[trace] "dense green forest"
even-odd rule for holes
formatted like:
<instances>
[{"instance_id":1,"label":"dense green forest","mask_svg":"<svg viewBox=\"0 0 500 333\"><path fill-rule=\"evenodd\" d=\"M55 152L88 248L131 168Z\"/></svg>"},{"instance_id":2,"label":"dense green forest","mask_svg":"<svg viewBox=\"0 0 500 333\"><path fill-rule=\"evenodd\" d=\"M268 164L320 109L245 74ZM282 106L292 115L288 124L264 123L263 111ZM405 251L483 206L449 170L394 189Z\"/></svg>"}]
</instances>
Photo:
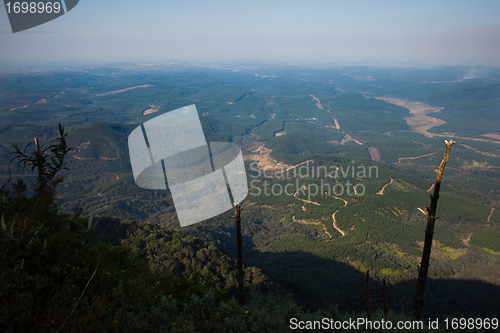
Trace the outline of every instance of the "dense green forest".
<instances>
[{"instance_id":1,"label":"dense green forest","mask_svg":"<svg viewBox=\"0 0 500 333\"><path fill-rule=\"evenodd\" d=\"M409 110L371 97L394 96L445 107L438 116L447 123L433 128L432 133L446 133L457 137L446 171L440 195L424 312L428 316L497 316L499 273L499 141L483 134L495 133L498 114L490 110L497 101L495 81L477 80L435 85L422 81L459 74L459 69L442 69L439 75L432 71L393 71L359 68L331 70L276 68L262 68L272 79L250 71L161 68L151 70L117 67L88 68L35 75L0 74L0 171L2 203L1 283L2 327L9 331L89 331L288 331L288 320L294 316L306 319L370 317L411 318L416 277L424 240L425 217L419 210L429 204L429 195L442 154L444 137L420 134L408 125ZM136 185L131 171L127 139L130 132L140 123L162 113L195 103L208 141L231 141L242 147L250 189L242 213L246 305L236 301L235 229L231 211L195 225L180 229L170 191L145 190ZM67 151L63 165L49 167L49 179L21 151L36 152L32 138L37 137L51 157L60 137L58 122L65 122ZM269 160L291 170L280 175L280 166L264 174L257 163L265 154L258 152L267 149ZM382 302L389 291L393 307L385 315ZM478 108L489 117L472 117L466 111ZM354 169L377 170L370 175L346 171ZM376 81L356 80L358 75L371 75ZM319 168L330 171L331 175L312 173ZM143 115L153 104L159 111ZM368 302L377 305L373 317ZM121 88L146 86L117 93ZM12 154L12 142L21 149ZM290 192L272 192L286 187ZM57 160L46 159L47 166ZM457 91L464 93L453 100Z\"/></svg>"},{"instance_id":2,"label":"dense green forest","mask_svg":"<svg viewBox=\"0 0 500 333\"><path fill-rule=\"evenodd\" d=\"M244 276L247 304L239 304L235 298L235 266L233 256L225 254L221 239L214 241L192 235L192 230L166 229L156 224L135 222L109 217L95 217L83 218L81 209L68 213L60 211L55 200L57 188L65 183L59 173L66 168L65 159L69 151L64 130L61 126L59 137L49 146L27 146L25 150L15 145L13 161L33 172L33 178L11 180L2 185L0 258L2 267L0 301L2 309L0 322L4 331L181 331L256 331L288 331L290 318L309 320L328 318L339 320L360 317L406 320L410 318L408 304L412 288L404 284L387 288L385 279L379 293L375 292L378 282L363 278L359 271L332 260L345 254L354 261L359 252L383 257L373 263L364 261L360 270L382 265L389 276L401 268L392 262L391 256L403 256L397 249L383 246L401 238L408 230L399 233L389 225L382 225L394 239L365 240L364 247L337 246L318 246L317 240L321 230L316 235L306 228L279 239L274 244L275 254L248 251ZM461 247L456 241L441 230L439 240L444 246ZM479 313L490 307L498 290L493 290L491 300L482 298L484 304ZM476 233L473 242L488 242L488 236ZM311 199L326 205L333 198L318 196ZM308 282L319 278L329 283L316 285L311 289ZM313 299L325 299L325 294L329 300L318 308ZM314 218L321 208L299 218ZM257 233L253 238L257 250L261 245ZM393 311L392 291L399 310ZM475 290L488 290L489 286L476 286ZM245 220L255 219L250 213L245 213ZM353 294L365 295L356 302ZM336 236L336 243L347 239ZM349 252L336 253L341 247ZM347 241L356 245L355 237ZM290 214L277 208L279 214ZM417 237L419 226L411 237ZM334 208L338 209L343 206L337 202ZM452 311L461 311L459 306Z\"/></svg>"},{"instance_id":3,"label":"dense green forest","mask_svg":"<svg viewBox=\"0 0 500 333\"><path fill-rule=\"evenodd\" d=\"M64 130L60 126L60 137L50 146L16 148L14 154L18 164L34 171L35 180L29 183L22 179L5 183L1 188L2 199L0 209L2 220L0 235L1 282L0 297L1 311L0 324L3 331L11 332L26 331L145 331L202 332L227 331L242 332L287 331L290 318L299 317L303 320L313 320L324 317L338 320L347 318L349 314L339 312L334 304L312 313L288 296L280 294L269 279L258 267L245 266L245 284L247 291L247 304L238 304L233 295L236 282L234 260L221 252L216 243L207 241L178 230L167 230L155 224L126 221L108 217L83 219L80 210L69 213L60 212L55 201L56 189L63 181L58 173L65 168L65 158L68 151ZM377 315L388 316L388 308Z\"/></svg>"}]
</instances>

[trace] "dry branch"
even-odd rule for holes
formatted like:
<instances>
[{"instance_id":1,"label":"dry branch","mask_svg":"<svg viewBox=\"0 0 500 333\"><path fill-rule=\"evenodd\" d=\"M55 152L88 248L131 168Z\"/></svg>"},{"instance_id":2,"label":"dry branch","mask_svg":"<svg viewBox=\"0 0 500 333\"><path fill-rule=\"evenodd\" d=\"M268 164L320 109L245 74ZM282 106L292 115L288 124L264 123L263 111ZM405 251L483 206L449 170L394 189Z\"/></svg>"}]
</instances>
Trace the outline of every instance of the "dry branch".
<instances>
[{"instance_id":1,"label":"dry branch","mask_svg":"<svg viewBox=\"0 0 500 333\"><path fill-rule=\"evenodd\" d=\"M415 297L414 310L414 317L419 320L421 313L424 301L425 288L427 280L429 263L430 258L435 221L439 218L435 216L436 212L437 204L439 197L439 192L441 184L443 172L449 158L451 146L456 142L445 140L446 148L443 159L438 169L436 171L436 180L433 193L431 196L431 202L430 207L426 207L427 223L425 233L425 238L422 256L419 271L417 285L417 289Z\"/></svg>"}]
</instances>

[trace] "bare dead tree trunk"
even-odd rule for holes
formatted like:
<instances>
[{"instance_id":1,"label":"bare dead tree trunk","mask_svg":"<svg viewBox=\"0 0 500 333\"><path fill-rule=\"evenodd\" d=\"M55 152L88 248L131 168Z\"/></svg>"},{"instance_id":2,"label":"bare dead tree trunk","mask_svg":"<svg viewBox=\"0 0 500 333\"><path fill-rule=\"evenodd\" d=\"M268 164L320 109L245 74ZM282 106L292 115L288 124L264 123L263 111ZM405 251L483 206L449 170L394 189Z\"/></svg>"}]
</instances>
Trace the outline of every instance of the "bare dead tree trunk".
<instances>
[{"instance_id":1,"label":"bare dead tree trunk","mask_svg":"<svg viewBox=\"0 0 500 333\"><path fill-rule=\"evenodd\" d=\"M420 317L424 301L425 288L427 280L429 263L431 252L435 221L439 218L435 216L436 212L437 204L439 197L439 193L443 172L449 158L451 146L456 142L445 140L446 148L443 159L438 169L436 171L436 180L433 193L431 196L431 202L430 207L426 206L426 212L424 212L427 216L427 221L423 251L418 275L416 295L414 301L414 318L419 319Z\"/></svg>"},{"instance_id":2,"label":"bare dead tree trunk","mask_svg":"<svg viewBox=\"0 0 500 333\"><path fill-rule=\"evenodd\" d=\"M240 214L241 212L241 208L239 204L233 204L234 206L236 226L237 250L237 271L238 293L238 300L240 304L245 304L244 289L243 273L242 252L242 243L241 222L241 218Z\"/></svg>"},{"instance_id":3,"label":"bare dead tree trunk","mask_svg":"<svg viewBox=\"0 0 500 333\"><path fill-rule=\"evenodd\" d=\"M369 270L367 270L365 278L365 287L362 288L361 297L363 301L363 303L365 307L367 320L370 320L377 307L375 301L375 297L373 288L370 288L369 284L370 280L369 274Z\"/></svg>"}]
</instances>

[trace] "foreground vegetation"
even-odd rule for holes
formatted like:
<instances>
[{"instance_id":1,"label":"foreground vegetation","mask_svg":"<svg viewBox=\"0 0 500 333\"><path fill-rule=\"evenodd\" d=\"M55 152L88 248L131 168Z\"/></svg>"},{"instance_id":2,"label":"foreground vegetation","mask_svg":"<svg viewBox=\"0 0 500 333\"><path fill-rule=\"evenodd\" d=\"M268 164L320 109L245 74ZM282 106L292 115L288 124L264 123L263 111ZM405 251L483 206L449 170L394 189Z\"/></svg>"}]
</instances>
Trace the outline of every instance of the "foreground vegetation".
<instances>
[{"instance_id":1,"label":"foreground vegetation","mask_svg":"<svg viewBox=\"0 0 500 333\"><path fill-rule=\"evenodd\" d=\"M278 332L290 330L291 318L312 322L326 318L336 321L341 321L365 317L372 320L386 319L399 320L409 319L409 315L391 312L392 303L389 287L384 283L379 293L375 291L367 274L365 285L359 289L363 310L353 313L340 312L336 305L327 305L316 311L307 310L290 297L274 291L273 282L257 267L247 266L244 271L248 297L246 304L239 304L234 297L235 282L235 265L231 258L221 252L216 244L176 230L167 230L151 223L137 223L110 218L82 218L80 209L70 214L60 212L55 201L56 188L64 180L57 175L65 166L65 158L69 150L64 129L60 127L58 140L46 148L37 142L35 147L28 146L24 149L15 146L14 161L35 173L30 185L21 179L7 182L1 187L0 274L0 328L5 332L70 331L87 331L104 332L115 331L188 332Z\"/></svg>"}]
</instances>

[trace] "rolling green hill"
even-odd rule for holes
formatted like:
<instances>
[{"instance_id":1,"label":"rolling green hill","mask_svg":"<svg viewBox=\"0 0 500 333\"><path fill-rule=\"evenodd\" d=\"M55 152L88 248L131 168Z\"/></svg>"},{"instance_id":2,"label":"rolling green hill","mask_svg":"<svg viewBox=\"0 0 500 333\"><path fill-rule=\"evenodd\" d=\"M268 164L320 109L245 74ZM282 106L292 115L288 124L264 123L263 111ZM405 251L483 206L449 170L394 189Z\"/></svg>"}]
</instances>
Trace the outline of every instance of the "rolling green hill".
<instances>
[{"instance_id":1,"label":"rolling green hill","mask_svg":"<svg viewBox=\"0 0 500 333\"><path fill-rule=\"evenodd\" d=\"M415 278L424 239L425 216L417 209L429 204L429 189L434 182L434 170L442 159L444 137L428 134L449 132L449 138L456 140L445 174L440 198L429 277L438 281L448 279L475 279L498 286L500 281L498 245L500 188L500 141L493 134L498 134L498 116L493 106L497 104L498 86L486 79L442 84L425 83L449 77L451 69L422 71L355 68L321 70L306 68L265 68L258 70L229 71L204 69L162 70L129 70L119 67L76 70L38 75L5 74L0 77L0 156L2 181L28 173L13 165L9 167L11 143L28 144L36 136L45 142L54 137L57 123L62 122L68 130L68 142L73 149L68 155L65 181L58 189L57 200L62 210L70 212L82 208L85 215L106 216L112 224L112 217L159 224L169 229L180 229L170 192L146 190L136 186L130 165L127 143L128 135L139 123L179 107L196 104L207 140L236 142L242 148L248 173L250 193L243 205L243 240L246 261L270 279L280 293L289 293L313 309L333 301L350 311L360 308L359 293L367 269L378 283L384 279L400 286L396 293L401 301L410 293L409 281ZM205 222L185 228L181 232L215 243L229 259L234 252L234 222L228 212ZM373 98L388 96L445 108L440 113L429 115L445 120L446 124L431 128L428 133L419 133L407 120L411 115L408 109ZM145 247L139 235L127 241L152 255L167 256L158 240ZM278 169L264 175L253 161L266 159ZM325 280L336 274L335 288L325 291ZM345 279L356 281L342 293L338 291ZM308 161L284 176L276 172ZM196 252L203 256L204 243L196 243ZM314 174L312 167L332 173ZM359 173L362 168L374 171L370 175ZM374 80L359 80L364 74ZM171 270L173 265L156 269ZM215 268L209 265L208 272L213 273ZM149 108L157 111L144 115Z\"/></svg>"}]
</instances>

